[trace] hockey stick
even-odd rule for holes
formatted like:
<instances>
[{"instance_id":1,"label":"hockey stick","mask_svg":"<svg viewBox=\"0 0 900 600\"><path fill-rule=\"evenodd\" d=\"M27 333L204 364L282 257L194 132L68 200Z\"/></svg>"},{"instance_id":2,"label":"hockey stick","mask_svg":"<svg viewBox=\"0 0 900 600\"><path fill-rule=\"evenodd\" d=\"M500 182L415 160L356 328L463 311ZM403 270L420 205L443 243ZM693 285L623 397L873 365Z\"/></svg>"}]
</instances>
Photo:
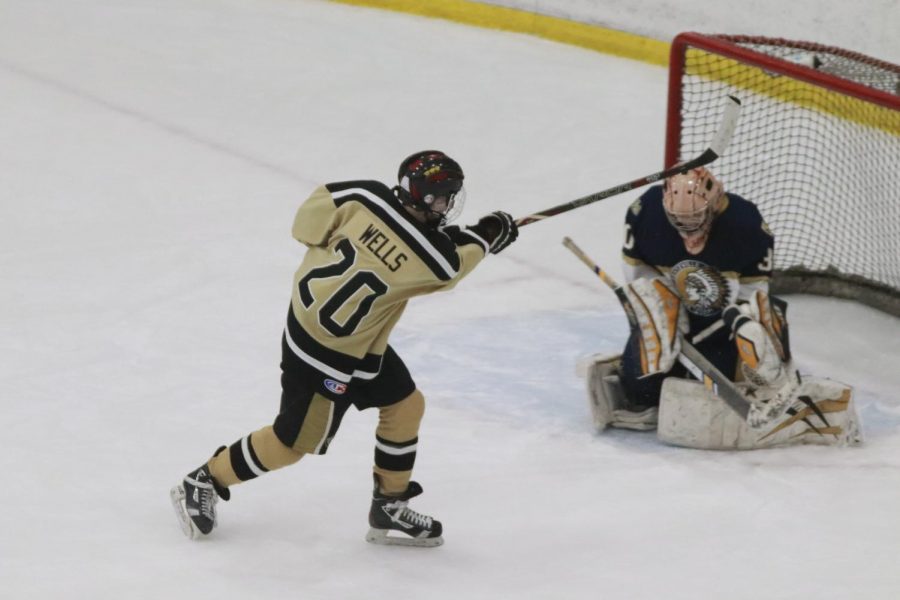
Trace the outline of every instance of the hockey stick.
<instances>
[{"instance_id":1,"label":"hockey stick","mask_svg":"<svg viewBox=\"0 0 900 600\"><path fill-rule=\"evenodd\" d=\"M726 99L722 119L716 133L707 149L694 159L681 163L670 168L569 202L517 219L515 224L519 227L608 198L669 177L681 172L709 164L721 156L732 138L740 113L741 104L739 99L729 95Z\"/></svg>"},{"instance_id":2,"label":"hockey stick","mask_svg":"<svg viewBox=\"0 0 900 600\"><path fill-rule=\"evenodd\" d=\"M678 359L691 373L741 417L752 422L762 422L762 416L750 414L755 411L759 413L759 409L745 398L732 381L722 373L687 340L681 337L681 350ZM637 319L630 302L623 288L600 267L591 260L569 237L565 237L562 243L598 276L616 295L625 311L629 324L633 329L638 327Z\"/></svg>"}]
</instances>

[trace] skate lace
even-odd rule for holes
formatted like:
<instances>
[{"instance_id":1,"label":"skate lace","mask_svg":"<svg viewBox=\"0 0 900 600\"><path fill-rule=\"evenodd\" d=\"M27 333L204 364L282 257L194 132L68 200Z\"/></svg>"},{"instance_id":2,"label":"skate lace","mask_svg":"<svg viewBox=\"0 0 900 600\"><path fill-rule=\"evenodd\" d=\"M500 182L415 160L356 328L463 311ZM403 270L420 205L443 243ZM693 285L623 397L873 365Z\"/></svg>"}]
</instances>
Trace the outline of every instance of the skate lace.
<instances>
[{"instance_id":1,"label":"skate lace","mask_svg":"<svg viewBox=\"0 0 900 600\"><path fill-rule=\"evenodd\" d=\"M421 514L407 507L404 507L401 513L401 518L407 522L411 523L421 528L430 529L433 521L432 517Z\"/></svg>"},{"instance_id":2,"label":"skate lace","mask_svg":"<svg viewBox=\"0 0 900 600\"><path fill-rule=\"evenodd\" d=\"M215 508L217 500L217 495L213 489L211 488L201 490L200 497L200 510L202 515L213 520L215 519Z\"/></svg>"}]
</instances>

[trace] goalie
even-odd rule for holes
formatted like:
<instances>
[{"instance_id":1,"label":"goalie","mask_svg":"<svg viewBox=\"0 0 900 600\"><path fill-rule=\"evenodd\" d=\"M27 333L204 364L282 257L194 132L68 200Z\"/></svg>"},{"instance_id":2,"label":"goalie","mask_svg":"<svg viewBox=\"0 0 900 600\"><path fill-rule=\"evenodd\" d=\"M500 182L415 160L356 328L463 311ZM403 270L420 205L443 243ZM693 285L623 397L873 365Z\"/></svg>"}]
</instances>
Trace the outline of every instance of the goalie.
<instances>
[{"instance_id":1,"label":"goalie","mask_svg":"<svg viewBox=\"0 0 900 600\"><path fill-rule=\"evenodd\" d=\"M607 426L641 430L657 429L660 439L680 446L716 449L745 449L798 443L855 444L861 440L850 387L829 380L800 377L792 366L786 317L786 303L768 294L768 283L773 267L774 237L754 204L735 194L725 192L721 183L703 167L673 176L660 185L649 188L627 211L623 254L627 284L623 287L632 330L622 354L592 356L585 366L594 425L601 431ZM679 362L682 336L740 388L747 400L761 407L766 420L747 423L699 381L690 378L686 367Z\"/></svg>"}]
</instances>

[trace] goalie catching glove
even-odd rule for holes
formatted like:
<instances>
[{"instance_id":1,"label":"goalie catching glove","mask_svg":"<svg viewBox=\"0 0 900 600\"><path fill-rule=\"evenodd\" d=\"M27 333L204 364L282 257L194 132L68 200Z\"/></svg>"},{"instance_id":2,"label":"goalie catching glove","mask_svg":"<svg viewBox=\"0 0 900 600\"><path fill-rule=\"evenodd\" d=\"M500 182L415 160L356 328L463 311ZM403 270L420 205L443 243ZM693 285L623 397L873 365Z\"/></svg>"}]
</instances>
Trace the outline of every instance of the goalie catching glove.
<instances>
[{"instance_id":1,"label":"goalie catching glove","mask_svg":"<svg viewBox=\"0 0 900 600\"><path fill-rule=\"evenodd\" d=\"M791 362L787 324L785 317L786 303L761 291L757 291L747 304L728 306L723 312L723 321L731 327L741 363L741 370L746 380L756 387L754 402L746 419L751 428L758 428L780 418L795 400L796 392L801 381Z\"/></svg>"},{"instance_id":2,"label":"goalie catching glove","mask_svg":"<svg viewBox=\"0 0 900 600\"><path fill-rule=\"evenodd\" d=\"M746 379L757 387L781 387L788 376L788 366L786 362L789 358L787 347L786 324L781 314L772 314L768 295L758 290L747 304L728 306L723 312L723 320L731 327L741 362L741 368Z\"/></svg>"},{"instance_id":3,"label":"goalie catching glove","mask_svg":"<svg viewBox=\"0 0 900 600\"><path fill-rule=\"evenodd\" d=\"M647 375L668 372L674 364L681 350L679 331L683 333L688 330L687 316L681 304L681 299L663 278L639 278L622 288L628 299L637 327L642 374Z\"/></svg>"}]
</instances>

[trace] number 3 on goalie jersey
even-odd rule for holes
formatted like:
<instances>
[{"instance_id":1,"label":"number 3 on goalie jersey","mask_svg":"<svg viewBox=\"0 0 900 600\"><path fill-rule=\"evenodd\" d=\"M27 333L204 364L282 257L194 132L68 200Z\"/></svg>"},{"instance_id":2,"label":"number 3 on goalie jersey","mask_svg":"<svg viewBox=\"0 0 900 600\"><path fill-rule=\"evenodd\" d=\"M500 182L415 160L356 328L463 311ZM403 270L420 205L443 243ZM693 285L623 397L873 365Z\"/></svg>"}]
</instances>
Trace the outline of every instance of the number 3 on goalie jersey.
<instances>
[{"instance_id":1,"label":"number 3 on goalie jersey","mask_svg":"<svg viewBox=\"0 0 900 600\"><path fill-rule=\"evenodd\" d=\"M760 263L758 263L757 268L762 272L771 272L773 269L773 249L770 247L768 250L766 255Z\"/></svg>"},{"instance_id":2,"label":"number 3 on goalie jersey","mask_svg":"<svg viewBox=\"0 0 900 600\"><path fill-rule=\"evenodd\" d=\"M388 286L373 271L357 271L331 294L324 302L318 312L318 319L323 328L336 337L344 337L352 334L366 315L370 312L373 302L388 291ZM311 269L298 283L301 302L308 309L315 300L310 289L310 282L314 279L322 279L342 276L354 265L357 252L348 239L343 239L336 247L336 253L342 257L338 262ZM335 320L334 315L355 295L364 288L368 288L369 293L358 302L354 311L340 323Z\"/></svg>"}]
</instances>

